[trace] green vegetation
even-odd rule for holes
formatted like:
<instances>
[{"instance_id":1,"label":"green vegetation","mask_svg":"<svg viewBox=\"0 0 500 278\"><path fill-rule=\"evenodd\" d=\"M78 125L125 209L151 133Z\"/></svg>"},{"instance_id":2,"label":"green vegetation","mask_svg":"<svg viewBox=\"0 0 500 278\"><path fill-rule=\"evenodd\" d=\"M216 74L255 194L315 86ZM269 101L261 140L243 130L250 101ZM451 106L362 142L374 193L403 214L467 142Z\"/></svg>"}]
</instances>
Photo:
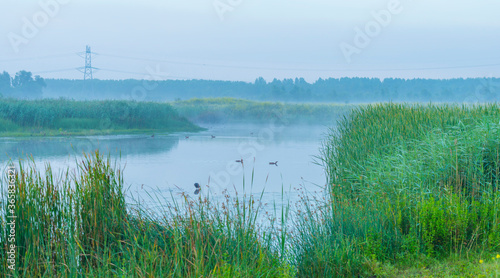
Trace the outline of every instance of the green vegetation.
<instances>
[{"instance_id":1,"label":"green vegetation","mask_svg":"<svg viewBox=\"0 0 500 278\"><path fill-rule=\"evenodd\" d=\"M197 131L201 129L190 122L205 124L236 123L267 123L272 122L288 124L333 124L335 120L349 111L352 106L339 104L287 104L275 102L258 102L239 99L226 98L195 99L170 103L123 101L79 101L60 99L45 99L36 101L28 100L0 99L0 136L74 135L91 135L125 133L175 132L184 131Z\"/></svg>"},{"instance_id":2,"label":"green vegetation","mask_svg":"<svg viewBox=\"0 0 500 278\"><path fill-rule=\"evenodd\" d=\"M149 101L172 101L178 99L205 98L209 97L224 98L236 98L260 101L307 102L363 103L392 101L397 102L414 102L418 101L429 102L488 102L499 101L500 83L500 78L411 79L391 78L380 79L376 78L332 78L324 79L320 78L314 82L308 83L304 78L286 79L281 80L275 79L267 81L260 77L253 82L205 80L158 80L148 86L147 93L139 99ZM145 80L128 79L124 80L105 80L93 79L89 85L89 80L67 79L45 79L23 70L12 77L6 72L0 73L0 96L18 98L67 98L81 100L89 100L120 99L124 94L134 97L131 88L144 88Z\"/></svg>"},{"instance_id":3,"label":"green vegetation","mask_svg":"<svg viewBox=\"0 0 500 278\"><path fill-rule=\"evenodd\" d=\"M417 105L384 104L359 107L343 119L324 145L323 156L329 177L331 200L322 213L308 215L315 220L301 225L300 239L297 243L297 265L299 274L303 276L335 276L370 275L388 265L393 265L393 273L418 266L429 267L428 260L435 259L439 262L455 256L462 260L469 257L477 258L476 254L493 254L500 251L500 193L499 189L500 159L500 109L498 105L470 106L431 105L427 106ZM464 275L473 276L483 273L474 268ZM498 269L488 274L499 275Z\"/></svg>"},{"instance_id":4,"label":"green vegetation","mask_svg":"<svg viewBox=\"0 0 500 278\"><path fill-rule=\"evenodd\" d=\"M290 270L281 260L278 254L270 248L271 234L262 235L256 224L257 209L253 197L236 199L227 198L223 206L212 206L208 199L200 199L196 202L186 200L185 206L171 203L155 214L138 206L125 204L122 173L110 163L110 158L104 159L98 152L84 158L79 164L78 172L72 174L68 172L56 177L48 165L43 176L36 168L34 162L20 163L15 178L16 189L15 200L17 258L16 273L23 277L205 277L274 277L287 276ZM6 223L7 195L0 195L1 228L0 239L0 274L14 273L7 268L7 235ZM3 181L2 194L6 194L6 186Z\"/></svg>"},{"instance_id":5,"label":"green vegetation","mask_svg":"<svg viewBox=\"0 0 500 278\"><path fill-rule=\"evenodd\" d=\"M43 89L46 85L44 79L37 75L33 76L31 72L28 72L23 70L16 73L15 77L11 77L8 72L4 72L0 74L0 96L8 97L25 98L41 98Z\"/></svg>"},{"instance_id":6,"label":"green vegetation","mask_svg":"<svg viewBox=\"0 0 500 278\"><path fill-rule=\"evenodd\" d=\"M325 102L347 103L385 102L390 101L398 102L407 101L414 102L418 101L427 102L476 102L499 101L500 91L500 78L414 79L386 78L382 80L378 78L343 77L335 78L319 79L313 82L308 82L302 78L265 80L261 77L252 82L204 80L172 80L156 81L144 97L149 101L172 101L176 99L183 99L215 97L220 98L226 97L262 101L307 102ZM129 79L125 80L92 80L92 88L82 80L54 79L45 79L47 86L43 91L43 96L53 98L61 97L79 99L117 99L126 94L131 94L131 88L144 87L144 80ZM2 89L0 75L0 94L4 93Z\"/></svg>"},{"instance_id":7,"label":"green vegetation","mask_svg":"<svg viewBox=\"0 0 500 278\"><path fill-rule=\"evenodd\" d=\"M36 169L33 161L19 164L15 182L18 187L16 198L16 240L19 246L17 270L21 277L76 276L163 277L373 277L500 277L500 107L496 105L473 106L380 104L358 107L343 118L324 144L322 155L329 178L329 193L327 199L303 198L294 216L288 205L273 215L264 215L259 205L260 199L252 197L229 197L222 203L213 203L210 198L188 199L182 205L167 199L158 199L159 211L152 212L139 204L127 204L124 200L122 172L97 153L84 157L76 173L67 172L58 177L54 176L49 165L42 176ZM6 194L0 198L1 233L0 238L0 273L7 273L6 254ZM257 222L263 217L269 217L270 225L262 226ZM5 194L5 181L2 181L1 194Z\"/></svg>"},{"instance_id":8,"label":"green vegetation","mask_svg":"<svg viewBox=\"0 0 500 278\"><path fill-rule=\"evenodd\" d=\"M201 129L178 114L172 106L165 103L122 101L76 101L60 99L56 100L48 99L35 101L10 99L0 99L0 135L4 136L21 135L75 135L82 134L86 135L120 133L155 132L197 131Z\"/></svg>"},{"instance_id":9,"label":"green vegetation","mask_svg":"<svg viewBox=\"0 0 500 278\"><path fill-rule=\"evenodd\" d=\"M194 122L199 123L262 123L274 121L291 124L333 124L336 119L350 110L352 106L339 104L301 104L270 102L261 102L230 98L209 98L205 99L193 99L185 101L177 101L172 103L179 113Z\"/></svg>"}]
</instances>

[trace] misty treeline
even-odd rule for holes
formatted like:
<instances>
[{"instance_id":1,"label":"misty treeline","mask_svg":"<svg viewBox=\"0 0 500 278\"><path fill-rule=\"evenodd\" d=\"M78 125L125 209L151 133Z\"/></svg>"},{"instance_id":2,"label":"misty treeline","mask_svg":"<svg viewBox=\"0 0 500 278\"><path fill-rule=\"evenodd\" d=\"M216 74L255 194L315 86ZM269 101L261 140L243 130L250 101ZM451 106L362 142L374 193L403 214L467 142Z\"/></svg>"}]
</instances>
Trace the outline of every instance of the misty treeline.
<instances>
[{"instance_id":1,"label":"misty treeline","mask_svg":"<svg viewBox=\"0 0 500 278\"><path fill-rule=\"evenodd\" d=\"M99 99L104 99L160 101L185 100L193 98L218 97L228 97L252 100L313 102L320 101L351 103L380 101L467 102L477 102L500 101L500 78L412 79L388 78L382 80L377 78L336 78L320 79L310 84L302 78L267 81L261 77L252 82L200 80L173 80L149 81L132 79L120 80L103 80L95 79L91 81L63 79L42 79L36 76L30 84L39 84L35 92L29 96L40 97L38 89L43 88L43 97L54 98L60 97L78 100ZM26 98L26 94L7 93L3 86L9 82L0 81L0 95ZM16 88L15 80L19 73L11 81L10 91ZM40 87L42 83L36 83L36 79L46 83L46 87Z\"/></svg>"},{"instance_id":2,"label":"misty treeline","mask_svg":"<svg viewBox=\"0 0 500 278\"><path fill-rule=\"evenodd\" d=\"M43 88L47 87L43 78L37 75L33 76L31 72L25 71L23 70L16 73L12 78L8 72L0 73L0 96L4 97L23 98L38 98L43 97Z\"/></svg>"},{"instance_id":3,"label":"misty treeline","mask_svg":"<svg viewBox=\"0 0 500 278\"><path fill-rule=\"evenodd\" d=\"M397 79L389 78L382 80L375 78L339 78L319 79L313 83L308 83L302 78L267 81L259 77L254 83L246 82L197 80L181 80L147 81L130 79L126 80L93 80L92 84L84 84L84 80L46 79L47 87L44 91L44 96L51 97L65 97L77 99L101 98L147 100L186 100L192 98L217 97L229 97L253 100L280 101L323 101L349 103L379 101L427 101L482 102L500 100L500 78L478 78L441 80L435 79Z\"/></svg>"}]
</instances>

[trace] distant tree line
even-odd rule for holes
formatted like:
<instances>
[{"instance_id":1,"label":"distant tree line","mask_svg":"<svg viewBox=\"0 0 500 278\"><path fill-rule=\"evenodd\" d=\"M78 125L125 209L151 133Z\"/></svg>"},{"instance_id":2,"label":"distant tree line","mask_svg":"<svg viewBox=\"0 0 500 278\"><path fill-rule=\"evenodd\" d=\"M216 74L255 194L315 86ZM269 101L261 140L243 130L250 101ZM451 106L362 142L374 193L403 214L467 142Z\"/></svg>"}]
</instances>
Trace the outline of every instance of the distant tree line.
<instances>
[{"instance_id":1,"label":"distant tree line","mask_svg":"<svg viewBox=\"0 0 500 278\"><path fill-rule=\"evenodd\" d=\"M33 76L31 72L26 71L22 70L22 71L17 72L15 76L11 77L9 73L4 71L4 72L0 74L0 96L4 97L23 98L42 98L43 90L46 86L44 79L37 75Z\"/></svg>"},{"instance_id":2,"label":"distant tree line","mask_svg":"<svg viewBox=\"0 0 500 278\"><path fill-rule=\"evenodd\" d=\"M30 73L23 72L17 73L10 86L8 80L12 79L5 73L0 77L8 81L0 81L0 91L4 96L2 85L14 91L17 86L15 80L30 74L30 79L26 77L22 80L32 80L22 84L32 84L35 88L31 94L35 95L40 94L43 87L43 97L57 98L61 97L78 100L99 99L109 99L146 101L185 100L193 98L218 97L228 97L252 100L306 102L323 101L345 103L352 103L382 101L443 102L477 102L500 101L500 78L412 79L388 78L382 80L377 78L337 78L319 79L311 84L301 78L266 81L261 76L253 82L201 80L170 80L149 82L146 87L143 80L130 79L122 80L101 80L95 79L91 81L60 79L42 79L38 77L32 78ZM23 85L20 91L31 86ZM11 95L22 96L19 92Z\"/></svg>"},{"instance_id":3,"label":"distant tree line","mask_svg":"<svg viewBox=\"0 0 500 278\"><path fill-rule=\"evenodd\" d=\"M377 78L337 78L319 79L313 83L308 83L302 78L267 81L259 77L255 82L216 81L206 80L175 80L157 81L153 90L143 90L141 94L134 90L143 86L143 81L131 79L125 80L93 80L91 86L82 80L54 79L46 79L47 87L44 94L50 97L62 97L78 99L128 99L158 101L171 100L186 100L192 98L217 97L229 97L253 100L280 101L304 101L308 102L321 101L348 103L382 101L404 101L443 102L447 101L460 102L473 102L500 101L500 79L496 78L441 79L410 79L388 78L381 80Z\"/></svg>"}]
</instances>

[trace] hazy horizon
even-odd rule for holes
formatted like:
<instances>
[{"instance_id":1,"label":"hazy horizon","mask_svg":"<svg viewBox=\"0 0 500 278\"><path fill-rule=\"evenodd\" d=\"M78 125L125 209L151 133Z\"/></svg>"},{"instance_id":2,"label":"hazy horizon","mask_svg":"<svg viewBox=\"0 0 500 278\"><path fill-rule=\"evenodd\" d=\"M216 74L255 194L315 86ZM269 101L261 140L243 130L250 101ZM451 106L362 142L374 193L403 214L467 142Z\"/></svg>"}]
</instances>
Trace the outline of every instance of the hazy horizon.
<instances>
[{"instance_id":1,"label":"hazy horizon","mask_svg":"<svg viewBox=\"0 0 500 278\"><path fill-rule=\"evenodd\" d=\"M102 69L93 73L96 79L146 79L153 72L157 79L196 79L242 81L252 82L260 76L267 80L302 77L310 83L320 78L359 77L385 78L389 77L410 79L417 78L446 79L455 78L500 77L500 37L498 33L500 22L496 13L500 8L500 2L490 0L472 4L468 1L455 1L451 4L427 0L415 1L406 0L366 1L359 0L342 3L335 1L276 1L269 3L262 1L229 0L155 1L97 1L59 0L25 1L5 0L0 15L0 65L0 70L13 74L20 70L27 70L46 78L60 78L81 79L84 75L74 68L84 67L84 59L75 53L84 51L88 44L97 55L93 56L92 66Z\"/></svg>"}]
</instances>

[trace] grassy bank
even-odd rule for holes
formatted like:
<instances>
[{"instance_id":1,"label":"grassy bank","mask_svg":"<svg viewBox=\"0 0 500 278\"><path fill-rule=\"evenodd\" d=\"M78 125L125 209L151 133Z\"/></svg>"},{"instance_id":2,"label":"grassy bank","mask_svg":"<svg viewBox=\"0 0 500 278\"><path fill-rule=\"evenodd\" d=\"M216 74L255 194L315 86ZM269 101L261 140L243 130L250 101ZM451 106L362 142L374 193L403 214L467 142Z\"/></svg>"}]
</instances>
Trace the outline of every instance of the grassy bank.
<instances>
[{"instance_id":1,"label":"grassy bank","mask_svg":"<svg viewBox=\"0 0 500 278\"><path fill-rule=\"evenodd\" d=\"M0 136L33 136L56 135L91 135L125 133L196 131L201 129L179 115L171 105L165 103L122 101L76 101L60 99L47 99L34 101L9 99L0 99Z\"/></svg>"},{"instance_id":2,"label":"grassy bank","mask_svg":"<svg viewBox=\"0 0 500 278\"><path fill-rule=\"evenodd\" d=\"M181 115L196 123L267 123L270 121L278 121L290 124L330 124L334 123L336 119L350 110L353 106L342 104L322 103L312 104L300 104L273 102L263 102L253 101L231 98L209 98L199 99L195 98L190 100L172 102L173 107L177 109Z\"/></svg>"},{"instance_id":3,"label":"grassy bank","mask_svg":"<svg viewBox=\"0 0 500 278\"><path fill-rule=\"evenodd\" d=\"M217 277L274 277L287 276L290 270L271 247L271 234L264 233L255 223L256 210L253 198L234 199L228 197L223 206L213 206L208 199L192 200L183 204L176 204L167 201L159 213L154 214L140 206L125 203L122 174L110 161L97 153L85 157L79 164L78 172L55 177L49 166L43 178L33 162L19 164L14 180L16 186L14 215L16 221L15 236L17 247L16 272L8 269L7 253L8 249L7 218L7 195L1 195L0 274L18 274L23 277ZM2 194L7 193L5 179L2 183Z\"/></svg>"},{"instance_id":4,"label":"grassy bank","mask_svg":"<svg viewBox=\"0 0 500 278\"><path fill-rule=\"evenodd\" d=\"M457 265L449 265L450 272L441 275L459 274L462 268L464 276L473 277L486 273L495 277L499 276L498 262L493 260L494 265L484 272L480 272L481 267L478 263L482 255L488 258L500 251L500 194L499 190L500 158L500 110L498 105L473 106L384 104L359 107L343 119L323 147L323 159L328 172L331 200L321 215L311 215L316 221L302 230L297 257L299 273L305 276L314 276L324 272L330 275L352 276L376 274L397 277L399 272L409 276L412 269L420 269L418 273L442 270L446 262L458 261Z\"/></svg>"},{"instance_id":5,"label":"grassy bank","mask_svg":"<svg viewBox=\"0 0 500 278\"><path fill-rule=\"evenodd\" d=\"M168 198L159 200L160 212L153 213L140 205L128 204L124 201L122 172L107 159L98 154L89 155L79 163L79 172L56 176L48 169L43 178L32 162L19 163L15 182L17 189L15 198L16 240L18 245L17 270L22 277L84 276L159 277L374 277L500 277L500 110L498 105L468 106L383 104L358 107L339 122L337 129L332 131L321 151L329 179L329 194L323 199L302 199L301 203L265 216L259 206L259 200L252 197L226 197L224 204L215 204L208 198L190 200L178 205ZM2 182L1 196L0 273L7 273L7 206L6 183L5 178ZM256 222L261 216L269 217L271 225L264 227Z\"/></svg>"}]
</instances>

